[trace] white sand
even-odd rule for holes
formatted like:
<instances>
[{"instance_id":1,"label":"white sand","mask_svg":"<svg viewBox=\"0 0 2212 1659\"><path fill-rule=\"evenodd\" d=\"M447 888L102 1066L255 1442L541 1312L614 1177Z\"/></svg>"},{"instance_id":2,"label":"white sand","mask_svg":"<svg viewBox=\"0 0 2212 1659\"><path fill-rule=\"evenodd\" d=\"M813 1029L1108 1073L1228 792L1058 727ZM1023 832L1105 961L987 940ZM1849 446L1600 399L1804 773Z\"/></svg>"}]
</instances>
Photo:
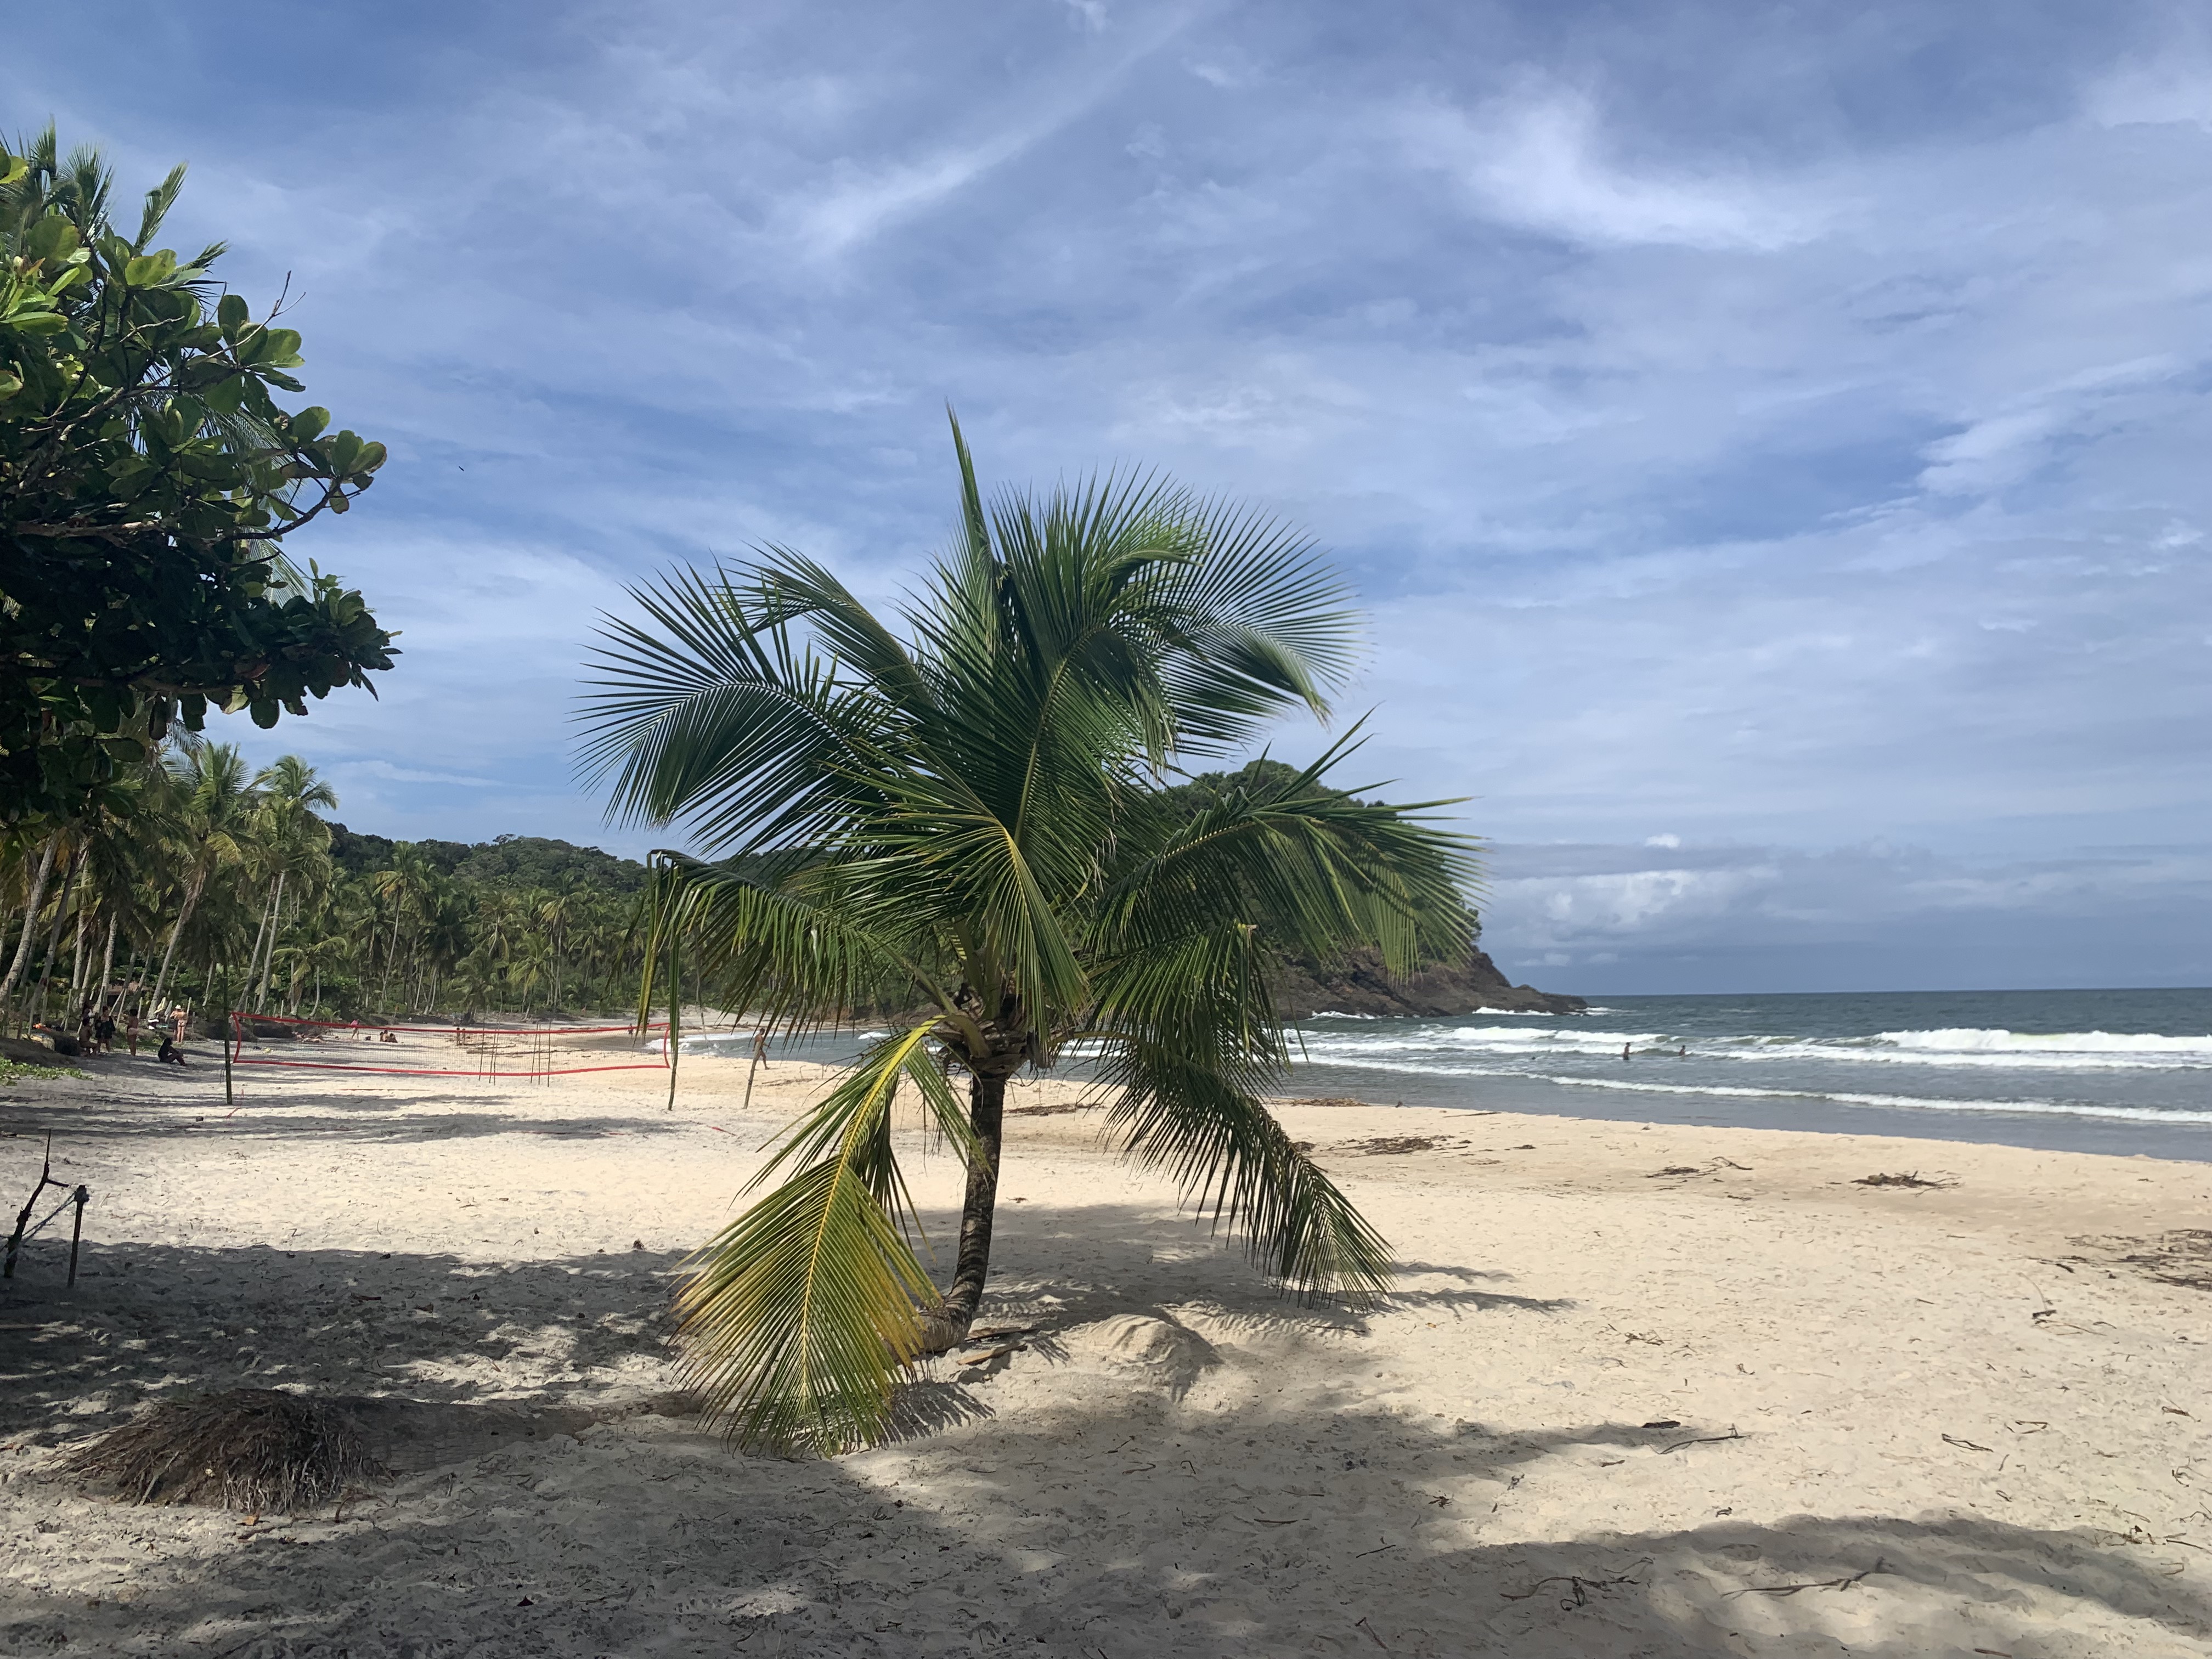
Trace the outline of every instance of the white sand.
<instances>
[{"instance_id":1,"label":"white sand","mask_svg":"<svg viewBox=\"0 0 2212 1659\"><path fill-rule=\"evenodd\" d=\"M665 1275L727 1214L764 1141L822 1073L780 1065L745 1115L743 1061L690 1061L673 1115L653 1073L531 1085L252 1073L227 1117L218 1075L106 1061L88 1083L25 1084L0 1096L0 1197L11 1220L52 1127L59 1177L91 1185L85 1279L64 1291L65 1214L0 1294L0 1502L9 1546L0 1583L0 1654L277 1656L957 1654L2014 1655L2212 1655L2212 1293L2154 1276L2212 1275L2211 1233L2212 1166L1948 1144L1369 1108L1285 1110L1401 1253L1405 1294L1369 1316L1299 1310L1177 1214L1172 1192L1100 1156L1094 1115L1013 1118L990 1322L1039 1327L1027 1349L921 1391L943 1427L830 1462L743 1457L669 1409ZM59 1449L165 1394L245 1383L458 1403L392 1453L407 1472L338 1508L289 1518L118 1506L58 1475ZM1911 1169L1957 1179L1938 1190L1869 1190L1856 1177ZM941 1155L921 1167L923 1196L949 1204L957 1172ZM1370 1152L1364 1142L1443 1136L1427 1151ZM1066 1100L1058 1084L1021 1087L1021 1104Z\"/></svg>"}]
</instances>

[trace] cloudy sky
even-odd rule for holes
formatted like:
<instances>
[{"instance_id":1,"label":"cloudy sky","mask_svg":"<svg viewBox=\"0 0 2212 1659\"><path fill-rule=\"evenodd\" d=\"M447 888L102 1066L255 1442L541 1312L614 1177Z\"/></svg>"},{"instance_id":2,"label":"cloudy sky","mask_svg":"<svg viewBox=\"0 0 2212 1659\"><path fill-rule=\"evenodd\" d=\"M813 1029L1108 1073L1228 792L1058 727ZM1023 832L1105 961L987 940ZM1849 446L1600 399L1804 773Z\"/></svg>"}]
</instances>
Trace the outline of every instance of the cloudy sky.
<instances>
[{"instance_id":1,"label":"cloudy sky","mask_svg":"<svg viewBox=\"0 0 2212 1659\"><path fill-rule=\"evenodd\" d=\"M977 0L953 9L875 3L146 6L83 0L13 19L0 68L0 123L101 143L133 191L189 159L175 240L229 240L228 279L258 301L290 276L312 398L393 452L375 491L305 549L366 589L407 652L380 698L340 696L248 747L303 752L336 781L351 826L404 837L543 833L639 849L574 782L568 717L593 617L649 571L776 539L824 556L865 592L887 597L945 535L951 503L943 406L957 404L988 477L1020 483L1112 462L1146 463L1299 520L1339 556L1373 611L1371 663L1346 709L1375 711L1356 780L1451 797L1492 848L1486 942L1515 977L1588 992L2212 983L2207 530L2212 510L2212 34L2201 6L2023 0L1813 4L1136 4L1126 0Z\"/></svg>"}]
</instances>

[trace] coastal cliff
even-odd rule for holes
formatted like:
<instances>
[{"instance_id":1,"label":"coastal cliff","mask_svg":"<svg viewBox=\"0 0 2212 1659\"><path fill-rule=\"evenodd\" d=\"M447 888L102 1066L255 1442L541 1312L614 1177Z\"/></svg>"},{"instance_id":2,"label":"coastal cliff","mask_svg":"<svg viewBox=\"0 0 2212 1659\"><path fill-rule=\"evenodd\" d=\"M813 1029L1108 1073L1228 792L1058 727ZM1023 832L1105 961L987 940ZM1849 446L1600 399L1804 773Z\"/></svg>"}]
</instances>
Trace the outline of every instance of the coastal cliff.
<instances>
[{"instance_id":1,"label":"coastal cliff","mask_svg":"<svg viewBox=\"0 0 2212 1659\"><path fill-rule=\"evenodd\" d=\"M1345 965L1324 970L1298 963L1287 967L1275 981L1279 1009L1285 1018L1301 1020L1325 1011L1349 1014L1442 1017L1481 1010L1565 1014L1583 1012L1589 1006L1584 999L1511 984L1486 953L1476 948L1462 966L1433 963L1395 982L1383 970L1379 957L1371 951L1356 953Z\"/></svg>"}]
</instances>

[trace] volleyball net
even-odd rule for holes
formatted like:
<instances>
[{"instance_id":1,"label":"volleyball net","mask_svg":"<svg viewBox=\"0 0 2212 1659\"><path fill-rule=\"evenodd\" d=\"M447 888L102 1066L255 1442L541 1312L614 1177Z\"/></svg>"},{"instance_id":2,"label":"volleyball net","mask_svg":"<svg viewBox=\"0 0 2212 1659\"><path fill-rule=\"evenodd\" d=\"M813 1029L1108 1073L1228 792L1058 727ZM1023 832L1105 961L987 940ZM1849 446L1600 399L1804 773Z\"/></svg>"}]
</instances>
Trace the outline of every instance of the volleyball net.
<instances>
[{"instance_id":1,"label":"volleyball net","mask_svg":"<svg viewBox=\"0 0 2212 1659\"><path fill-rule=\"evenodd\" d=\"M227 1048L233 1067L257 1066L408 1076L471 1077L482 1079L542 1080L557 1076L642 1069L665 1070L669 1064L666 1020L589 1026L558 1024L491 1025L456 1023L422 1024L315 1019L234 1009L228 1017Z\"/></svg>"}]
</instances>

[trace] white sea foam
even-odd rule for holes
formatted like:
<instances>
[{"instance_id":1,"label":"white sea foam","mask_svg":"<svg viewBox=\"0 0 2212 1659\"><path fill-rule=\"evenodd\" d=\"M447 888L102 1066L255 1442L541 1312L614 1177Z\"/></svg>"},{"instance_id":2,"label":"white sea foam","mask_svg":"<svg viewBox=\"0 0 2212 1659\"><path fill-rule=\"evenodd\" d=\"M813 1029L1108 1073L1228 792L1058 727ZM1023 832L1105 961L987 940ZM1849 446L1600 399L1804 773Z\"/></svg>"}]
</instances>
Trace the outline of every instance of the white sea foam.
<instances>
[{"instance_id":1,"label":"white sea foam","mask_svg":"<svg viewBox=\"0 0 2212 1659\"><path fill-rule=\"evenodd\" d=\"M1457 1077L1519 1078L1565 1086L1642 1093L1758 1099L1801 1100L1900 1109L2086 1117L2169 1125L2212 1124L2212 1111L2140 1108L2045 1099L1973 1099L1881 1094L1857 1091L1654 1083L1607 1077L1562 1075L1515 1067L1464 1065L1421 1065L1380 1060L1368 1063L1367 1069L1398 1074Z\"/></svg>"},{"instance_id":2,"label":"white sea foam","mask_svg":"<svg viewBox=\"0 0 2212 1659\"><path fill-rule=\"evenodd\" d=\"M2079 1033L2021 1033L2002 1029L1952 1028L1934 1030L1879 1032L1874 1040L1912 1051L2014 1054L2172 1054L2201 1057L2212 1061L2212 1035L2118 1034L2099 1031Z\"/></svg>"},{"instance_id":3,"label":"white sea foam","mask_svg":"<svg viewBox=\"0 0 2212 1659\"><path fill-rule=\"evenodd\" d=\"M1942 1069L2055 1070L2193 1070L2212 1068L2212 1036L2090 1033L2033 1034L1972 1029L1886 1032L1866 1037L1828 1038L1773 1036L1688 1038L1661 1032L1596 1029L1580 1024L1566 1027L1467 1026L1407 1034L1308 1033L1308 1054L1359 1065L1380 1055L1419 1054L1437 1056L1613 1055L1625 1045L1634 1050L1671 1052L1686 1043L1694 1059L1737 1061L1804 1061L1923 1066Z\"/></svg>"},{"instance_id":4,"label":"white sea foam","mask_svg":"<svg viewBox=\"0 0 2212 1659\"><path fill-rule=\"evenodd\" d=\"M1543 1080L1565 1085L1626 1090L1630 1091L1760 1098L1799 1099L1850 1104L1922 1109L2079 1116L2165 1124L2212 1124L2212 1111L2172 1110L2036 1099L1979 1100L1885 1095L1855 1092L1644 1084L1586 1078L1545 1077Z\"/></svg>"},{"instance_id":5,"label":"white sea foam","mask_svg":"<svg viewBox=\"0 0 2212 1659\"><path fill-rule=\"evenodd\" d=\"M750 1054L755 1041L755 1034L748 1030L726 1032L681 1033L678 1041L678 1055L717 1057L737 1054ZM655 1038L645 1046L647 1052L661 1054L666 1054L666 1038Z\"/></svg>"}]
</instances>

